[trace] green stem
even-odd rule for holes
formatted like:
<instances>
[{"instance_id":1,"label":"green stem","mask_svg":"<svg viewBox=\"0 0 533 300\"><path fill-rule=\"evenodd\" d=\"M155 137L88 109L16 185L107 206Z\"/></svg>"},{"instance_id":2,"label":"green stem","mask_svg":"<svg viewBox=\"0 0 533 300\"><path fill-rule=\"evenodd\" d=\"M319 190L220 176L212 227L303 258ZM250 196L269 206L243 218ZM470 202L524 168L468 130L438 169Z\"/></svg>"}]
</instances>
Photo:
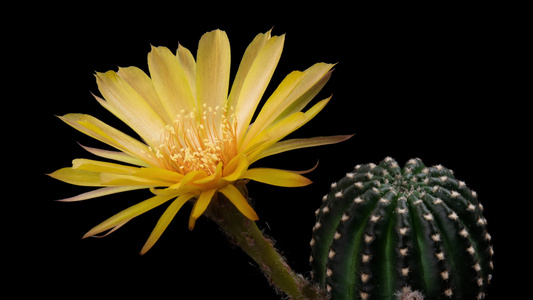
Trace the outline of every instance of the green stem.
<instances>
[{"instance_id":1,"label":"green stem","mask_svg":"<svg viewBox=\"0 0 533 300\"><path fill-rule=\"evenodd\" d=\"M286 294L292 299L297 300L321 300L327 298L319 288L311 283L302 276L294 272L289 266L286 261L275 248L271 240L265 237L257 226L255 222L250 220L243 215L224 197L219 194L218 199L213 201L206 213L208 217L215 221L220 227L230 238L238 246L256 262L272 285ZM247 198L246 188L242 186L241 191Z\"/></svg>"}]
</instances>

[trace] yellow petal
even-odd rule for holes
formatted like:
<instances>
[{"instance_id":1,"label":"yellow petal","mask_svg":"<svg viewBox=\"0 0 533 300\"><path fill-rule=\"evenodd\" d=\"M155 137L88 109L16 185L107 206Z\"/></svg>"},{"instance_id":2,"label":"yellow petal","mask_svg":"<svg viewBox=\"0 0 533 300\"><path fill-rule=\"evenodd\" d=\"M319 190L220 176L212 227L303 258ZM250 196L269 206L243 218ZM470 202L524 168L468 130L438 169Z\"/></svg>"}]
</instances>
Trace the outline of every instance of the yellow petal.
<instances>
[{"instance_id":1,"label":"yellow petal","mask_svg":"<svg viewBox=\"0 0 533 300\"><path fill-rule=\"evenodd\" d=\"M322 100L315 104L315 105L305 112L306 120L305 124L306 123L313 119L329 102L331 99L331 95L329 98Z\"/></svg>"},{"instance_id":2,"label":"yellow petal","mask_svg":"<svg viewBox=\"0 0 533 300\"><path fill-rule=\"evenodd\" d=\"M96 235L107 230L111 229L132 219L162 204L174 197L178 195L166 195L164 196L155 196L151 198L141 202L122 211L109 218L103 222L93 228L85 234L84 238Z\"/></svg>"},{"instance_id":3,"label":"yellow petal","mask_svg":"<svg viewBox=\"0 0 533 300\"><path fill-rule=\"evenodd\" d=\"M117 151L112 151L100 149L84 146L80 144L84 149L93 154L100 157L118 161L143 167L147 167L151 166L144 161L136 157L130 155L123 152Z\"/></svg>"},{"instance_id":4,"label":"yellow petal","mask_svg":"<svg viewBox=\"0 0 533 300\"><path fill-rule=\"evenodd\" d=\"M102 185L115 186L137 186L160 187L167 187L173 184L173 182L171 182L155 178L148 178L136 176L120 174L112 173L100 173L100 180L102 183Z\"/></svg>"},{"instance_id":5,"label":"yellow petal","mask_svg":"<svg viewBox=\"0 0 533 300\"><path fill-rule=\"evenodd\" d=\"M181 195L186 193L183 193L174 189L168 188L159 188L151 187L150 190L154 195L164 196L165 195ZM199 195L201 193L196 193L196 195Z\"/></svg>"},{"instance_id":6,"label":"yellow petal","mask_svg":"<svg viewBox=\"0 0 533 300\"><path fill-rule=\"evenodd\" d=\"M265 129L272 124L279 114L278 110L283 109L283 104L285 100L299 83L305 76L304 72L294 71L287 76L268 99L263 106L259 114L247 132L244 140L240 146L245 148L245 147L260 131Z\"/></svg>"},{"instance_id":7,"label":"yellow petal","mask_svg":"<svg viewBox=\"0 0 533 300\"><path fill-rule=\"evenodd\" d=\"M95 118L89 115L81 114L68 114L59 118L74 128L90 136L115 148L132 156L137 157L154 166L158 166L159 163L153 158L148 155L149 150L148 146L131 137Z\"/></svg>"},{"instance_id":8,"label":"yellow petal","mask_svg":"<svg viewBox=\"0 0 533 300\"><path fill-rule=\"evenodd\" d=\"M132 175L142 177L160 179L165 180L171 182L177 182L183 179L184 175L171 171L164 169L152 167L148 167L150 168L141 168L135 171Z\"/></svg>"},{"instance_id":9,"label":"yellow petal","mask_svg":"<svg viewBox=\"0 0 533 300\"><path fill-rule=\"evenodd\" d=\"M178 183L174 184L169 187L171 189L180 190L186 185L191 182L204 178L208 176L205 171L201 170L197 171L193 171L186 174Z\"/></svg>"},{"instance_id":10,"label":"yellow petal","mask_svg":"<svg viewBox=\"0 0 533 300\"><path fill-rule=\"evenodd\" d=\"M196 220L204 213L210 203L212 198L216 192L216 188L212 190L204 191L200 196L195 203L190 216L189 223L189 229L193 231L195 224Z\"/></svg>"},{"instance_id":11,"label":"yellow petal","mask_svg":"<svg viewBox=\"0 0 533 300\"><path fill-rule=\"evenodd\" d=\"M304 113L300 112L295 113L281 120L263 132L257 135L252 141L249 149L243 150L247 153L251 153L247 156L251 163L257 161L262 154L262 152L268 149L277 142L307 123L315 117L327 104L332 97L320 101Z\"/></svg>"},{"instance_id":12,"label":"yellow petal","mask_svg":"<svg viewBox=\"0 0 533 300\"><path fill-rule=\"evenodd\" d=\"M134 190L148 188L144 186L112 186L110 187L106 187L98 189L78 195L73 197L57 200L55 201L64 202L70 202L81 201L95 198L122 192Z\"/></svg>"},{"instance_id":13,"label":"yellow petal","mask_svg":"<svg viewBox=\"0 0 533 300\"><path fill-rule=\"evenodd\" d=\"M161 119L165 124L171 124L175 119L171 119L161 101L156 91L151 78L143 71L136 67L129 67L125 68L120 68L117 74L133 88L146 102L152 109Z\"/></svg>"},{"instance_id":14,"label":"yellow petal","mask_svg":"<svg viewBox=\"0 0 533 300\"><path fill-rule=\"evenodd\" d=\"M240 179L241 175L246 171L249 166L249 164L248 160L245 155L241 154L232 159L223 170L223 179L229 182L232 182L237 180Z\"/></svg>"},{"instance_id":15,"label":"yellow petal","mask_svg":"<svg viewBox=\"0 0 533 300\"><path fill-rule=\"evenodd\" d=\"M203 35L199 43L197 55L197 91L198 103L201 105L206 104L206 106L214 108L218 106L223 107L226 103L228 95L230 70L230 46L228 38L224 31L214 30Z\"/></svg>"},{"instance_id":16,"label":"yellow petal","mask_svg":"<svg viewBox=\"0 0 533 300\"><path fill-rule=\"evenodd\" d=\"M199 195L205 190L198 186L192 185L184 185L179 189L167 188L163 189L159 189L151 188L152 193L156 194L156 195L160 194L169 193L172 191L178 192L178 194L190 194Z\"/></svg>"},{"instance_id":17,"label":"yellow petal","mask_svg":"<svg viewBox=\"0 0 533 300\"><path fill-rule=\"evenodd\" d=\"M184 71L189 83L192 94L196 103L197 89L196 84L197 68L195 60L191 52L186 48L180 45L179 46L176 55L177 58Z\"/></svg>"},{"instance_id":18,"label":"yellow petal","mask_svg":"<svg viewBox=\"0 0 533 300\"><path fill-rule=\"evenodd\" d=\"M243 137L245 132L249 125L259 102L273 74L281 55L285 37L284 36L274 36L264 45L252 64L247 74L240 91L238 101L237 99L235 110L236 117L238 121L237 136L239 139Z\"/></svg>"},{"instance_id":19,"label":"yellow petal","mask_svg":"<svg viewBox=\"0 0 533 300\"><path fill-rule=\"evenodd\" d=\"M242 150L248 157L250 164L256 161L261 152L267 149L280 140L289 134L293 132L302 126L306 121L306 117L304 113L300 112L299 113L295 113L281 121L277 123L273 126L262 132L256 135L247 146L247 148Z\"/></svg>"},{"instance_id":20,"label":"yellow petal","mask_svg":"<svg viewBox=\"0 0 533 300\"><path fill-rule=\"evenodd\" d=\"M302 139L294 139L278 142L271 147L265 150L259 155L256 158L256 160L262 159L262 158L292 150L310 147L332 144L341 142L347 140L354 135L338 135L336 136L317 137Z\"/></svg>"},{"instance_id":21,"label":"yellow petal","mask_svg":"<svg viewBox=\"0 0 533 300\"><path fill-rule=\"evenodd\" d=\"M195 108L196 106L187 75L179 62L177 57L167 48L163 47L152 47L152 51L148 54L148 64L152 81L163 106L169 115L170 119L174 120L179 113L183 109L188 112Z\"/></svg>"},{"instance_id":22,"label":"yellow petal","mask_svg":"<svg viewBox=\"0 0 533 300\"><path fill-rule=\"evenodd\" d=\"M141 136L146 142L158 142L160 137L160 131L165 128L165 124L159 116L154 111L143 97L138 94L136 90L131 87L126 81L113 71L109 71L105 73L96 73L97 84L101 93L107 101L95 96L96 99L107 109L115 115Z\"/></svg>"},{"instance_id":23,"label":"yellow petal","mask_svg":"<svg viewBox=\"0 0 533 300\"><path fill-rule=\"evenodd\" d=\"M105 184L114 185L127 185L125 181L135 182L135 186L140 182L150 186L167 186L173 183L181 180L184 176L178 173L163 169L151 167L147 168L141 168L117 164L86 159L75 159L73 162L73 169L83 170L100 173L104 173L100 178ZM133 175L131 176L117 176L119 175ZM121 184L116 181L120 179Z\"/></svg>"},{"instance_id":24,"label":"yellow petal","mask_svg":"<svg viewBox=\"0 0 533 300\"><path fill-rule=\"evenodd\" d=\"M298 174L305 174L309 173L313 171L318 167L319 163L318 159L317 162L314 167L311 168L306 170L296 171L291 170L290 172L292 172Z\"/></svg>"},{"instance_id":25,"label":"yellow petal","mask_svg":"<svg viewBox=\"0 0 533 300\"><path fill-rule=\"evenodd\" d=\"M122 174L132 174L140 168L118 164L87 159L74 159L72 163L74 169L84 170L89 171L102 173L103 172Z\"/></svg>"},{"instance_id":26,"label":"yellow petal","mask_svg":"<svg viewBox=\"0 0 533 300\"><path fill-rule=\"evenodd\" d=\"M123 226L128 222L131 220L127 220L125 221L120 223L111 228L110 229L107 233L100 235L93 235L89 237L98 238L102 238L107 236L114 232Z\"/></svg>"},{"instance_id":27,"label":"yellow petal","mask_svg":"<svg viewBox=\"0 0 533 300\"><path fill-rule=\"evenodd\" d=\"M278 87L265 103L251 127L248 131L244 144L250 141L257 133L287 116L293 113L298 112L305 107L322 88L330 78L331 74L330 70L333 66L332 64L318 63L303 72L295 71L289 74Z\"/></svg>"},{"instance_id":28,"label":"yellow petal","mask_svg":"<svg viewBox=\"0 0 533 300\"><path fill-rule=\"evenodd\" d=\"M255 169L250 169L245 172L242 177L256 181L272 185L286 187L299 187L308 185L312 183L309 179L293 172L283 170L266 168L253 168Z\"/></svg>"},{"instance_id":29,"label":"yellow petal","mask_svg":"<svg viewBox=\"0 0 533 300\"><path fill-rule=\"evenodd\" d=\"M100 173L82 170L78 170L70 168L62 168L50 174L46 174L51 177L64 182L75 185L84 186L103 186L100 177Z\"/></svg>"},{"instance_id":30,"label":"yellow petal","mask_svg":"<svg viewBox=\"0 0 533 300\"><path fill-rule=\"evenodd\" d=\"M251 220L255 221L259 219L256 213L245 198L237 188L230 184L218 191L223 194L229 199L242 214Z\"/></svg>"},{"instance_id":31,"label":"yellow petal","mask_svg":"<svg viewBox=\"0 0 533 300\"><path fill-rule=\"evenodd\" d=\"M257 56L265 44L271 37L271 31L266 32L258 34L246 49L241 61L236 75L232 86L230 94L228 98L228 107L236 107L240 94L242 87L251 68Z\"/></svg>"},{"instance_id":32,"label":"yellow petal","mask_svg":"<svg viewBox=\"0 0 533 300\"><path fill-rule=\"evenodd\" d=\"M218 185L218 179L220 179L222 175L222 174L223 165L222 162L218 163L214 173L210 175L200 179L194 181L194 184L202 185L206 185L210 187L208 188L216 188ZM212 187L210 183L212 183Z\"/></svg>"},{"instance_id":33,"label":"yellow petal","mask_svg":"<svg viewBox=\"0 0 533 300\"><path fill-rule=\"evenodd\" d=\"M303 72L307 75L293 91L289 97L284 102L286 106L280 107L283 111L279 110L275 113L278 115L274 123L293 113L301 111L318 93L324 86L330 78L332 73L331 69L334 65L333 64L317 63Z\"/></svg>"},{"instance_id":34,"label":"yellow petal","mask_svg":"<svg viewBox=\"0 0 533 300\"><path fill-rule=\"evenodd\" d=\"M142 249L140 253L141 255L146 253L155 244L162 234L166 229L176 214L185 203L195 195L191 194L186 194L180 196L170 204L158 221L156 225Z\"/></svg>"}]
</instances>

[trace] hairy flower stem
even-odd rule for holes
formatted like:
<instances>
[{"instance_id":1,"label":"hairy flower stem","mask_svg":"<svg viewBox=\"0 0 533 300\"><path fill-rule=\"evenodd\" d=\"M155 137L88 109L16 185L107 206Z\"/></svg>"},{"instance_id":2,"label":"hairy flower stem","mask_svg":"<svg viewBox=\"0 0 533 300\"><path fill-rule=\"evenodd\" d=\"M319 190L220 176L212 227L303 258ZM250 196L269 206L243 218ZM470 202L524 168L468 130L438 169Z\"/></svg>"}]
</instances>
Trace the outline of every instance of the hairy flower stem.
<instances>
[{"instance_id":1,"label":"hairy flower stem","mask_svg":"<svg viewBox=\"0 0 533 300\"><path fill-rule=\"evenodd\" d=\"M219 194L217 199L212 203L206 213L211 219L215 221L234 243L238 246L256 262L272 285L278 290L283 292L294 300L318 300L327 299L323 292L316 286L312 284L302 276L294 272L289 266L286 261L275 248L271 240L265 237L255 223L244 216L224 197ZM240 186L241 193L247 198L246 186Z\"/></svg>"}]
</instances>

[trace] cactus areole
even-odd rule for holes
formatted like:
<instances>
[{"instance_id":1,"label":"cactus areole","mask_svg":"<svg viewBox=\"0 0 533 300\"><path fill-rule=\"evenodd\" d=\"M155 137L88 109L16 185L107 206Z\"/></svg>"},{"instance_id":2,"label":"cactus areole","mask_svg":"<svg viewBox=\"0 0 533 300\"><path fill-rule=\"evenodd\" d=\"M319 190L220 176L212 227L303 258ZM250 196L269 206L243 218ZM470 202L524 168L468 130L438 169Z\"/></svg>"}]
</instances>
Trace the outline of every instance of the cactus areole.
<instances>
[{"instance_id":1,"label":"cactus areole","mask_svg":"<svg viewBox=\"0 0 533 300\"><path fill-rule=\"evenodd\" d=\"M455 179L452 171L442 166L427 167L418 159L411 159L402 170L392 158L386 158L378 165L372 164L358 165L353 172L331 186L331 191L324 197L321 208L316 212L317 222L313 230L311 262L314 280L330 293L332 300L343 299L427 299L484 299L491 278L493 250L486 220L482 214L483 208L477 199L476 193L468 188L464 182Z\"/></svg>"}]
</instances>

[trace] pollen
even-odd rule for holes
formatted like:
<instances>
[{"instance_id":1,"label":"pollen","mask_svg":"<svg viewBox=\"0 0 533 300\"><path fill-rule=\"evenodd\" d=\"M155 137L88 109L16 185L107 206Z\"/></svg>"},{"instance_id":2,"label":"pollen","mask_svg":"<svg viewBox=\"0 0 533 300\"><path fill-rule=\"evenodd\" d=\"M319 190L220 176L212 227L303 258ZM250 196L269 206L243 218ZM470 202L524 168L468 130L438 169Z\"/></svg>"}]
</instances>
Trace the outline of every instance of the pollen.
<instances>
[{"instance_id":1,"label":"pollen","mask_svg":"<svg viewBox=\"0 0 533 300\"><path fill-rule=\"evenodd\" d=\"M177 115L173 124L169 125L162 131L160 141L158 147L149 149L166 169L180 173L184 175L192 171L198 171L203 170L209 175L214 174L219 163L222 163L224 167L231 159L237 155L237 145L236 134L237 122L235 118L226 116L227 109L218 107L213 108L203 104L203 113L198 113L195 108L190 113L183 110Z\"/></svg>"}]
</instances>

